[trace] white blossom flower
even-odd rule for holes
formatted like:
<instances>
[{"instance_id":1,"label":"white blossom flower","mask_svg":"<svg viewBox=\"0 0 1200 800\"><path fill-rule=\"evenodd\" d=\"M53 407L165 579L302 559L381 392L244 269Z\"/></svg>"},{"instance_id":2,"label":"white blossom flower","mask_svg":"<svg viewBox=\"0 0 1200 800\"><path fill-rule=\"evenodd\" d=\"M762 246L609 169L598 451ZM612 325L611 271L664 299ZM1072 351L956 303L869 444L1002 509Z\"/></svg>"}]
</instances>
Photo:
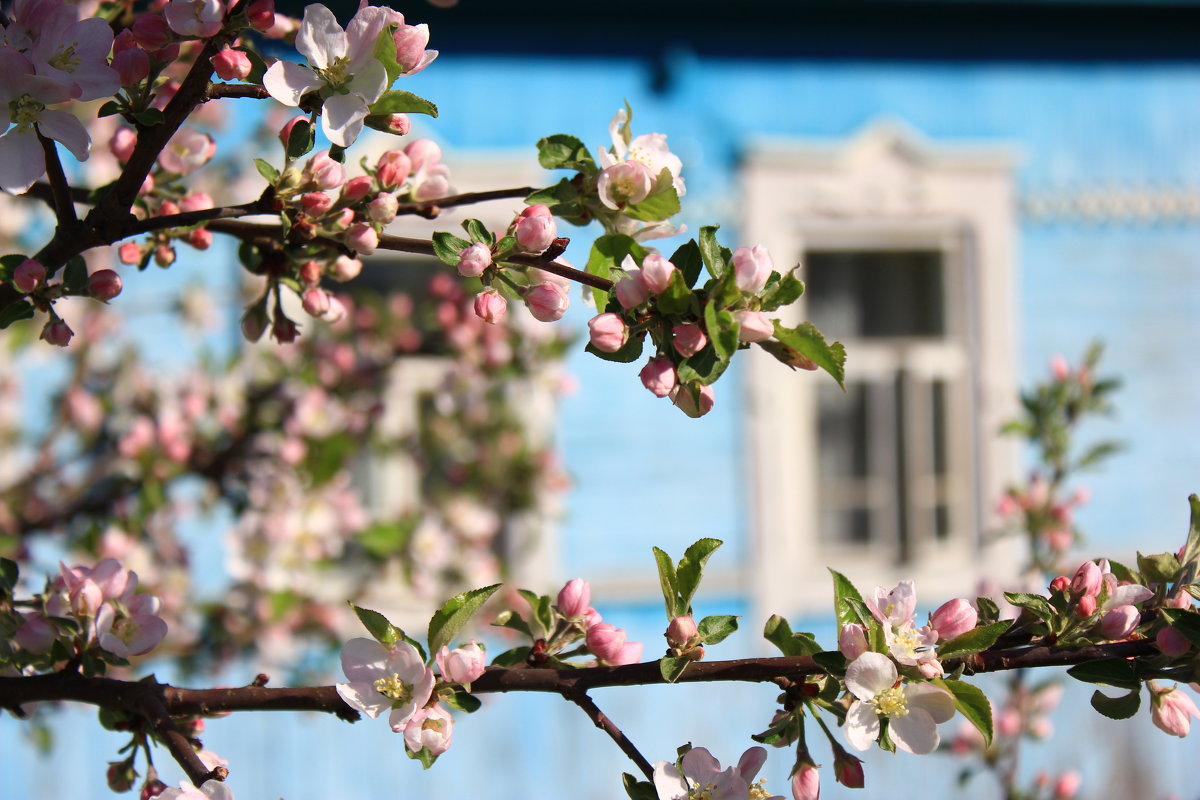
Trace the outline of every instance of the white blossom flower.
<instances>
[{"instance_id":1,"label":"white blossom flower","mask_svg":"<svg viewBox=\"0 0 1200 800\"><path fill-rule=\"evenodd\" d=\"M955 712L954 698L946 691L929 683L900 683L896 666L888 656L874 652L865 652L847 667L845 683L850 692L857 698L848 710L845 725L846 740L858 750L865 751L878 739L881 731L881 717L889 720L890 739L901 749L912 754L925 754L935 750L941 740L935 725L947 721Z\"/></svg>"},{"instance_id":2,"label":"white blossom flower","mask_svg":"<svg viewBox=\"0 0 1200 800\"><path fill-rule=\"evenodd\" d=\"M783 800L782 796L768 796L762 785L763 781L754 782L754 778L766 760L766 750L761 747L752 747L743 754L737 766L722 770L719 763L705 747L690 749L681 759L682 774L675 764L665 761L655 762L652 780L660 800Z\"/></svg>"},{"instance_id":3,"label":"white blossom flower","mask_svg":"<svg viewBox=\"0 0 1200 800\"><path fill-rule=\"evenodd\" d=\"M270 95L283 104L296 107L305 93L320 90L327 95L322 108L322 129L333 144L349 147L360 134L369 108L388 88L387 74L383 65L375 56L375 46L383 27L391 22L391 9L369 5L360 8L346 29L342 28L331 11L320 4L307 6L296 40L296 48L308 60L308 66L285 61L277 61L264 73L263 84Z\"/></svg>"},{"instance_id":4,"label":"white blossom flower","mask_svg":"<svg viewBox=\"0 0 1200 800\"><path fill-rule=\"evenodd\" d=\"M45 173L44 153L37 137L38 132L65 145L80 162L88 159L91 141L88 132L75 116L65 111L48 109L47 106L73 99L74 86L35 74L34 65L22 54L9 47L0 47L0 73L6 77L0 83L0 129L5 131L0 137L0 190L17 194L23 193Z\"/></svg>"},{"instance_id":5,"label":"white blossom flower","mask_svg":"<svg viewBox=\"0 0 1200 800\"><path fill-rule=\"evenodd\" d=\"M643 134L627 142L629 115L625 109L619 109L610 122L609 129L613 145L611 151L601 148L598 154L600 167L606 169L627 161L637 162L646 167L655 180L665 168L671 175L672 185L680 197L686 193L685 183L680 176L682 161L670 151L666 143L666 135L657 133Z\"/></svg>"},{"instance_id":6,"label":"white blossom flower","mask_svg":"<svg viewBox=\"0 0 1200 800\"><path fill-rule=\"evenodd\" d=\"M401 732L408 722L429 701L434 683L433 671L425 666L416 649L405 641L398 642L389 649L372 639L356 638L344 644L341 656L343 670L350 683L336 684L337 692L349 705L373 718L390 708L389 723L394 731Z\"/></svg>"}]
</instances>

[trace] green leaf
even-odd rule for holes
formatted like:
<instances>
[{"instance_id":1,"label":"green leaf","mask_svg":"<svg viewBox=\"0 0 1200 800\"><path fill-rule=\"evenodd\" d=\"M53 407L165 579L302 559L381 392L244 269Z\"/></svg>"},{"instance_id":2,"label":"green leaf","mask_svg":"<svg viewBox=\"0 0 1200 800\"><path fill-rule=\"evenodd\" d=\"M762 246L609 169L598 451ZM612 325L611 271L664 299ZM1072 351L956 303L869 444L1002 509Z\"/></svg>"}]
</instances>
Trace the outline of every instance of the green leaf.
<instances>
[{"instance_id":1,"label":"green leaf","mask_svg":"<svg viewBox=\"0 0 1200 800\"><path fill-rule=\"evenodd\" d=\"M101 118L114 115L120 113L121 109L121 105L115 101L108 101L101 106L97 113L97 118Z\"/></svg>"},{"instance_id":2,"label":"green leaf","mask_svg":"<svg viewBox=\"0 0 1200 800\"><path fill-rule=\"evenodd\" d=\"M946 679L932 682L948 690L954 696L956 709L969 721L975 726L984 738L986 748L991 745L993 735L993 724L991 712L991 706L986 696L980 689L973 685L962 681Z\"/></svg>"},{"instance_id":3,"label":"green leaf","mask_svg":"<svg viewBox=\"0 0 1200 800\"><path fill-rule=\"evenodd\" d=\"M680 384L693 383L708 385L713 383L727 370L731 359L718 356L715 349L712 345L708 345L694 355L682 361L677 367L677 374Z\"/></svg>"},{"instance_id":4,"label":"green leaf","mask_svg":"<svg viewBox=\"0 0 1200 800\"><path fill-rule=\"evenodd\" d=\"M1141 685L1135 664L1120 658L1111 658L1087 662L1068 668L1067 673L1072 677L1083 682L1094 683L1113 686L1118 688L1135 689Z\"/></svg>"},{"instance_id":5,"label":"green leaf","mask_svg":"<svg viewBox=\"0 0 1200 800\"><path fill-rule=\"evenodd\" d=\"M664 551L655 546L652 550L655 558L659 576L661 589L664 597L666 614L669 621L682 614L677 605L676 575L673 561Z\"/></svg>"},{"instance_id":6,"label":"green leaf","mask_svg":"<svg viewBox=\"0 0 1200 800\"><path fill-rule=\"evenodd\" d=\"M1159 611L1164 619L1193 645L1200 647L1200 613L1189 610L1173 608L1164 608Z\"/></svg>"},{"instance_id":7,"label":"green leaf","mask_svg":"<svg viewBox=\"0 0 1200 800\"><path fill-rule=\"evenodd\" d=\"M463 222L463 226L474 243L481 243L490 247L494 242L494 237L485 225L478 219L471 218Z\"/></svg>"},{"instance_id":8,"label":"green leaf","mask_svg":"<svg viewBox=\"0 0 1200 800\"><path fill-rule=\"evenodd\" d=\"M438 107L430 101L410 92L401 90L391 90L386 92L369 107L370 114L416 113L428 115L434 118L438 117Z\"/></svg>"},{"instance_id":9,"label":"green leaf","mask_svg":"<svg viewBox=\"0 0 1200 800\"><path fill-rule=\"evenodd\" d=\"M788 713L775 722L763 733L750 735L753 740L762 744L777 745L789 744L796 740L799 735L799 722L797 713Z\"/></svg>"},{"instance_id":10,"label":"green leaf","mask_svg":"<svg viewBox=\"0 0 1200 800\"><path fill-rule=\"evenodd\" d=\"M64 287L71 292L80 292L86 288L88 280L88 274L86 262L82 257L77 255L68 260L64 268L63 281Z\"/></svg>"},{"instance_id":11,"label":"green leaf","mask_svg":"<svg viewBox=\"0 0 1200 800\"><path fill-rule=\"evenodd\" d=\"M698 632L703 642L709 645L718 644L738 629L738 617L731 615L709 615L700 620L697 626Z\"/></svg>"},{"instance_id":12,"label":"green leaf","mask_svg":"<svg viewBox=\"0 0 1200 800\"><path fill-rule=\"evenodd\" d=\"M1132 569L1118 561L1111 559L1109 561L1109 569L1120 582L1141 583L1141 578Z\"/></svg>"},{"instance_id":13,"label":"green leaf","mask_svg":"<svg viewBox=\"0 0 1200 800\"><path fill-rule=\"evenodd\" d=\"M0 312L0 330L7 328L14 323L23 320L34 317L35 312L34 308L26 299L22 298L13 301Z\"/></svg>"},{"instance_id":14,"label":"green leaf","mask_svg":"<svg viewBox=\"0 0 1200 800\"><path fill-rule=\"evenodd\" d=\"M404 632L390 623L385 616L375 611L360 607L351 602L350 604L356 615L370 634L382 644L389 647L404 638Z\"/></svg>"},{"instance_id":15,"label":"green leaf","mask_svg":"<svg viewBox=\"0 0 1200 800\"><path fill-rule=\"evenodd\" d=\"M632 335L621 348L614 352L607 352L597 349L590 342L585 346L584 350L604 360L622 363L630 363L639 359L642 355L644 344L644 335Z\"/></svg>"},{"instance_id":16,"label":"green leaf","mask_svg":"<svg viewBox=\"0 0 1200 800\"><path fill-rule=\"evenodd\" d=\"M1144 556L1138 551L1137 556L1138 567L1147 582L1166 584L1175 580L1180 572L1180 564L1175 555L1168 553L1157 554L1149 556Z\"/></svg>"},{"instance_id":17,"label":"green leaf","mask_svg":"<svg viewBox=\"0 0 1200 800\"><path fill-rule=\"evenodd\" d=\"M800 632L792 632L786 619L778 615L772 615L765 624L763 634L766 639L780 649L784 656L807 656L821 652L821 648L811 634Z\"/></svg>"},{"instance_id":18,"label":"green leaf","mask_svg":"<svg viewBox=\"0 0 1200 800\"><path fill-rule=\"evenodd\" d=\"M793 273L789 272L773 282L768 281L761 298L760 310L768 312L793 303L802 296L805 289L804 283L795 277ZM779 273L774 273L771 277L777 277Z\"/></svg>"},{"instance_id":19,"label":"green leaf","mask_svg":"<svg viewBox=\"0 0 1200 800\"><path fill-rule=\"evenodd\" d=\"M698 305L695 296L689 287L684 276L680 270L676 269L672 274L668 286L657 296L655 301L658 309L662 314L685 315L694 315Z\"/></svg>"},{"instance_id":20,"label":"green leaf","mask_svg":"<svg viewBox=\"0 0 1200 800\"><path fill-rule=\"evenodd\" d=\"M1182 568L1179 580L1182 584L1196 580L1198 572L1197 568L1200 563L1200 496L1191 493L1188 498L1190 510L1190 524L1187 539L1180 559Z\"/></svg>"},{"instance_id":21,"label":"green leaf","mask_svg":"<svg viewBox=\"0 0 1200 800\"><path fill-rule=\"evenodd\" d=\"M668 656L664 656L660 661L660 672L663 678L669 683L673 683L678 680L692 660L688 658L679 658Z\"/></svg>"},{"instance_id":22,"label":"green leaf","mask_svg":"<svg viewBox=\"0 0 1200 800\"><path fill-rule=\"evenodd\" d=\"M312 150L315 143L315 130L313 125L307 120L302 119L297 122L290 131L287 144L285 149L287 158L293 160L300 158Z\"/></svg>"},{"instance_id":23,"label":"green leaf","mask_svg":"<svg viewBox=\"0 0 1200 800\"><path fill-rule=\"evenodd\" d=\"M995 601L988 597L980 597L976 599L976 607L979 613L979 619L985 622L998 620L999 614L999 608Z\"/></svg>"},{"instance_id":24,"label":"green leaf","mask_svg":"<svg viewBox=\"0 0 1200 800\"><path fill-rule=\"evenodd\" d=\"M645 781L640 781L634 776L628 773L623 773L622 778L624 789L631 800L659 800L658 794L652 783Z\"/></svg>"},{"instance_id":25,"label":"green leaf","mask_svg":"<svg viewBox=\"0 0 1200 800\"><path fill-rule=\"evenodd\" d=\"M387 79L386 86L390 87L402 73L404 69L398 64L396 46L393 38L394 28L390 25L385 25L377 37L374 47L373 55L385 69Z\"/></svg>"},{"instance_id":26,"label":"green leaf","mask_svg":"<svg viewBox=\"0 0 1200 800\"><path fill-rule=\"evenodd\" d=\"M490 586L461 593L451 598L430 620L428 631L429 648L431 653L437 653L443 645L447 645L462 629L483 604L500 588L501 584L495 584Z\"/></svg>"},{"instance_id":27,"label":"green leaf","mask_svg":"<svg viewBox=\"0 0 1200 800\"><path fill-rule=\"evenodd\" d=\"M329 158L340 163L345 163L345 148L337 145L331 145L328 151Z\"/></svg>"},{"instance_id":28,"label":"green leaf","mask_svg":"<svg viewBox=\"0 0 1200 800\"><path fill-rule=\"evenodd\" d=\"M547 206L555 216L563 219L575 225L586 225L591 219L591 213L581 204L579 191L572 179L563 177L556 185L537 190L526 197L524 201L527 205L543 204Z\"/></svg>"},{"instance_id":29,"label":"green leaf","mask_svg":"<svg viewBox=\"0 0 1200 800\"><path fill-rule=\"evenodd\" d=\"M251 63L251 71L243 81L256 84L261 84L268 66L261 56L254 48L243 45L235 48L233 48L246 54Z\"/></svg>"},{"instance_id":30,"label":"green leaf","mask_svg":"<svg viewBox=\"0 0 1200 800\"><path fill-rule=\"evenodd\" d=\"M828 372L844 390L844 379L845 351L840 342L828 344L819 330L810 323L806 322L793 329L786 328L776 319L775 324L775 337L782 343L797 352L809 361Z\"/></svg>"},{"instance_id":31,"label":"green leaf","mask_svg":"<svg viewBox=\"0 0 1200 800\"><path fill-rule=\"evenodd\" d=\"M728 361L737 349L738 345L738 327L731 312L717 309L715 301L711 300L705 305L705 328L715 353L721 360Z\"/></svg>"},{"instance_id":32,"label":"green leaf","mask_svg":"<svg viewBox=\"0 0 1200 800\"><path fill-rule=\"evenodd\" d=\"M447 705L455 709L463 711L466 713L473 713L481 707L482 703L476 696L464 691L458 691L444 699Z\"/></svg>"},{"instance_id":33,"label":"green leaf","mask_svg":"<svg viewBox=\"0 0 1200 800\"><path fill-rule=\"evenodd\" d=\"M1116 720L1122 720L1131 718L1136 714L1140 707L1141 702L1140 687L1131 690L1128 694L1118 697L1110 697L1097 690L1093 694L1090 701L1093 708L1106 717Z\"/></svg>"},{"instance_id":34,"label":"green leaf","mask_svg":"<svg viewBox=\"0 0 1200 800\"><path fill-rule=\"evenodd\" d=\"M530 647L526 646L520 646L504 652L496 656L492 661L492 665L500 667L513 667L525 664L530 652Z\"/></svg>"},{"instance_id":35,"label":"green leaf","mask_svg":"<svg viewBox=\"0 0 1200 800\"><path fill-rule=\"evenodd\" d=\"M717 224L700 228L698 248L704 265L710 276L717 278L724 274L726 267L721 248L715 237L715 233L721 227Z\"/></svg>"},{"instance_id":36,"label":"green leaf","mask_svg":"<svg viewBox=\"0 0 1200 800\"><path fill-rule=\"evenodd\" d=\"M612 280L612 270L619 267L627 255L632 255L636 263L641 263L648 251L629 236L622 234L600 236L592 246L585 269L588 273L607 280ZM593 296L597 309L604 309L608 303L608 292L593 288Z\"/></svg>"},{"instance_id":37,"label":"green leaf","mask_svg":"<svg viewBox=\"0 0 1200 800\"><path fill-rule=\"evenodd\" d=\"M694 240L690 240L678 248L669 259L680 272L688 289L694 287L703 267L703 261L699 248Z\"/></svg>"},{"instance_id":38,"label":"green leaf","mask_svg":"<svg viewBox=\"0 0 1200 800\"><path fill-rule=\"evenodd\" d=\"M810 655L814 662L829 674L840 679L844 678L848 662L844 655L840 651L823 651Z\"/></svg>"},{"instance_id":39,"label":"green leaf","mask_svg":"<svg viewBox=\"0 0 1200 800\"><path fill-rule=\"evenodd\" d=\"M373 523L359 533L356 538L360 546L372 557L383 560L401 553L415 528L416 517L394 521L381 521Z\"/></svg>"},{"instance_id":40,"label":"green leaf","mask_svg":"<svg viewBox=\"0 0 1200 800\"><path fill-rule=\"evenodd\" d=\"M506 609L498 614L491 624L497 627L503 627L520 632L532 638L534 638L528 624L522 616L511 610Z\"/></svg>"},{"instance_id":41,"label":"green leaf","mask_svg":"<svg viewBox=\"0 0 1200 800\"><path fill-rule=\"evenodd\" d=\"M259 174L269 183L273 185L279 181L279 171L263 159L259 158L254 158L253 160Z\"/></svg>"},{"instance_id":42,"label":"green leaf","mask_svg":"<svg viewBox=\"0 0 1200 800\"><path fill-rule=\"evenodd\" d=\"M588 174L596 172L597 168L585 144L577 138L566 134L556 134L542 139L537 143L539 164L545 169L573 169Z\"/></svg>"},{"instance_id":43,"label":"green leaf","mask_svg":"<svg viewBox=\"0 0 1200 800\"><path fill-rule=\"evenodd\" d=\"M855 600L862 602L861 595L853 584L846 576L835 570L829 569L833 579L834 589L834 605L839 627L849 623L861 623L860 615L850 606L848 600Z\"/></svg>"},{"instance_id":44,"label":"green leaf","mask_svg":"<svg viewBox=\"0 0 1200 800\"><path fill-rule=\"evenodd\" d=\"M679 614L691 614L691 601L699 585L704 566L709 558L724 542L714 538L702 538L688 547L676 566L675 577L675 586L678 592L680 601Z\"/></svg>"},{"instance_id":45,"label":"green leaf","mask_svg":"<svg viewBox=\"0 0 1200 800\"><path fill-rule=\"evenodd\" d=\"M653 222L665 220L676 214L680 211L680 204L678 194L673 187L668 186L665 190L651 195L641 202L633 205L626 206L622 212L625 216L642 221Z\"/></svg>"},{"instance_id":46,"label":"green leaf","mask_svg":"<svg viewBox=\"0 0 1200 800\"><path fill-rule=\"evenodd\" d=\"M162 123L165 118L163 112L156 108L148 108L134 115L134 118L138 124L144 127L152 127Z\"/></svg>"},{"instance_id":47,"label":"green leaf","mask_svg":"<svg viewBox=\"0 0 1200 800\"><path fill-rule=\"evenodd\" d=\"M1006 620L970 630L938 646L937 650L939 659L959 658L986 650L993 645L1000 636L1011 627L1012 621Z\"/></svg>"},{"instance_id":48,"label":"green leaf","mask_svg":"<svg viewBox=\"0 0 1200 800\"><path fill-rule=\"evenodd\" d=\"M1010 604L1028 610L1040 619L1048 621L1057 617L1058 613L1046 598L1036 594L1007 592L1003 595Z\"/></svg>"},{"instance_id":49,"label":"green leaf","mask_svg":"<svg viewBox=\"0 0 1200 800\"><path fill-rule=\"evenodd\" d=\"M432 754L428 748L423 748L418 752L414 753L405 746L404 750L410 759L419 760L425 770L429 769L437 760L437 756Z\"/></svg>"},{"instance_id":50,"label":"green leaf","mask_svg":"<svg viewBox=\"0 0 1200 800\"><path fill-rule=\"evenodd\" d=\"M15 588L19 575L19 569L18 565L15 561L5 558L0 558L0 587L11 594Z\"/></svg>"},{"instance_id":51,"label":"green leaf","mask_svg":"<svg viewBox=\"0 0 1200 800\"><path fill-rule=\"evenodd\" d=\"M444 263L457 268L460 259L458 254L472 243L447 232L435 232L432 237L432 242L435 255Z\"/></svg>"}]
</instances>

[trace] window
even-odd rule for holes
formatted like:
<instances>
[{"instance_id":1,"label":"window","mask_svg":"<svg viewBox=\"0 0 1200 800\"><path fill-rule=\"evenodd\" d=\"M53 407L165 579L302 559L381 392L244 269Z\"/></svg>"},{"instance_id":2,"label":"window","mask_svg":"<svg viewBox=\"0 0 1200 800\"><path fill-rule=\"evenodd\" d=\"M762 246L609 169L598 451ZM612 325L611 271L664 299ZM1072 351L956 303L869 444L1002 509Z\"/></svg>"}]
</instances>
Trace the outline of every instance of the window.
<instances>
[{"instance_id":1,"label":"window","mask_svg":"<svg viewBox=\"0 0 1200 800\"><path fill-rule=\"evenodd\" d=\"M827 611L830 565L867 589L912 577L923 596L933 599L972 591L983 572L980 564L1000 558L1011 545L986 541L991 504L1015 473L1016 446L995 436L1001 422L1015 412L1013 290L1013 157L1004 147L934 147L903 125L882 122L843 143L770 142L751 147L741 167L745 196L741 243L767 245L777 265L798 264L808 291L785 325L807 319L847 348L845 393L821 373L781 376L767 354L753 352L748 369L748 454L753 480L750 489L754 602L758 611Z\"/></svg>"}]
</instances>

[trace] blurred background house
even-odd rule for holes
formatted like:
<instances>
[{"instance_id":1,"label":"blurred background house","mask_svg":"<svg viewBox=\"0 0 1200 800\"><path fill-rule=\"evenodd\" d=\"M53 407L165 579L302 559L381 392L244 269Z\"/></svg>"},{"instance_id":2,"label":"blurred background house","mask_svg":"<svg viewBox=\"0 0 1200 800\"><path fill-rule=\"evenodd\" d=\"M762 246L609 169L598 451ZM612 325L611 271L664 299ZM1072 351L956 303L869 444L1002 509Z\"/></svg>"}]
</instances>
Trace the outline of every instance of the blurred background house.
<instances>
[{"instance_id":1,"label":"blurred background house","mask_svg":"<svg viewBox=\"0 0 1200 800\"><path fill-rule=\"evenodd\" d=\"M779 612L832 646L827 565L847 573L864 590L915 577L922 610L974 590L981 577L1011 577L1020 552L985 545L1000 492L1023 473L1022 453L996 430L1015 411L1017 389L1045 376L1051 355L1077 359L1091 340L1106 341L1105 369L1125 379L1114 421L1091 432L1125 440L1129 448L1090 482L1093 499L1077 516L1093 555L1175 550L1187 530L1186 495L1200 488L1200 375L1194 348L1200 329L1200 2L769 0L741 4L674 0L631 6L463 0L449 9L411 2L401 8L410 23L429 22L440 59L405 86L440 103L437 120L414 117L414 131L441 142L459 190L558 180L531 170L538 138L562 131L604 147L610 117L628 99L635 133L662 132L684 163L683 219L691 230L716 221L728 246L766 244L778 265L798 264L809 289L800 312L848 348L846 393L826 377L749 359L718 384L715 411L697 422L648 395L629 368L579 354L570 364L579 390L563 403L558 434L575 484L555 540L543 542L537 568L522 573L530 588L553 592L567 577L588 576L598 609L658 653L664 623L650 545L678 554L702 535L723 539L700 593L700 613L743 613L743 632L709 654L712 659L768 651L758 634L767 615ZM405 796L516 798L568 792L581 799L622 797L617 773L633 769L581 713L556 698L502 697L459 725L452 751L422 774L380 725L262 716L210 723L206 745L233 758L239 797L319 798ZM1027 771L1076 766L1086 774L1082 796L1195 796L1185 771L1196 741L1170 742L1142 720L1116 727L1083 704L1059 715L1060 736L1027 758ZM598 691L597 700L653 762L689 739L729 762L770 722L771 686L712 686ZM953 758L871 755L865 790L850 793L826 779L826 797L953 796ZM33 768L13 797L106 796L93 765L107 757L103 741L62 737L52 764L88 764L83 774ZM768 763L769 787L781 792L791 757L779 752ZM18 733L0 727L0 773L8 774ZM580 327L590 314L574 294L570 315ZM991 787L979 781L959 796L991 797ZM586 234L567 259L584 263ZM1112 745L1101 752L1078 727Z\"/></svg>"}]
</instances>

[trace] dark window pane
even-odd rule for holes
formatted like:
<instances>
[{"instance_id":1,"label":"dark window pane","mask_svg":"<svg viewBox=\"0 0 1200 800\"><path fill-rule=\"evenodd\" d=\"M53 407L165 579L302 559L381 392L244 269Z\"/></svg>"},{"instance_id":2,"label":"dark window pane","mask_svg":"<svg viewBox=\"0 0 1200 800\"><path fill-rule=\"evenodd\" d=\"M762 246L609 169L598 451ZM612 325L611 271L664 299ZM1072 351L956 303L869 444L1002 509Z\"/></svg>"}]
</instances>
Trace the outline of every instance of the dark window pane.
<instances>
[{"instance_id":1,"label":"dark window pane","mask_svg":"<svg viewBox=\"0 0 1200 800\"><path fill-rule=\"evenodd\" d=\"M821 475L832 477L867 477L868 471L867 385L848 383L845 394L836 386L822 384L818 391L819 417L819 467Z\"/></svg>"},{"instance_id":2,"label":"dark window pane","mask_svg":"<svg viewBox=\"0 0 1200 800\"><path fill-rule=\"evenodd\" d=\"M945 318L942 252L938 251L810 251L805 256L804 273L810 320L831 338L872 338L945 335Z\"/></svg>"},{"instance_id":3,"label":"dark window pane","mask_svg":"<svg viewBox=\"0 0 1200 800\"><path fill-rule=\"evenodd\" d=\"M932 400L933 474L940 476L945 475L948 471L948 461L946 432L947 420L947 387L945 381L939 380L932 382Z\"/></svg>"},{"instance_id":4,"label":"dark window pane","mask_svg":"<svg viewBox=\"0 0 1200 800\"><path fill-rule=\"evenodd\" d=\"M820 533L830 541L839 545L865 545L871 543L871 530L870 513L868 509L856 507L839 509L824 509L820 515Z\"/></svg>"}]
</instances>

